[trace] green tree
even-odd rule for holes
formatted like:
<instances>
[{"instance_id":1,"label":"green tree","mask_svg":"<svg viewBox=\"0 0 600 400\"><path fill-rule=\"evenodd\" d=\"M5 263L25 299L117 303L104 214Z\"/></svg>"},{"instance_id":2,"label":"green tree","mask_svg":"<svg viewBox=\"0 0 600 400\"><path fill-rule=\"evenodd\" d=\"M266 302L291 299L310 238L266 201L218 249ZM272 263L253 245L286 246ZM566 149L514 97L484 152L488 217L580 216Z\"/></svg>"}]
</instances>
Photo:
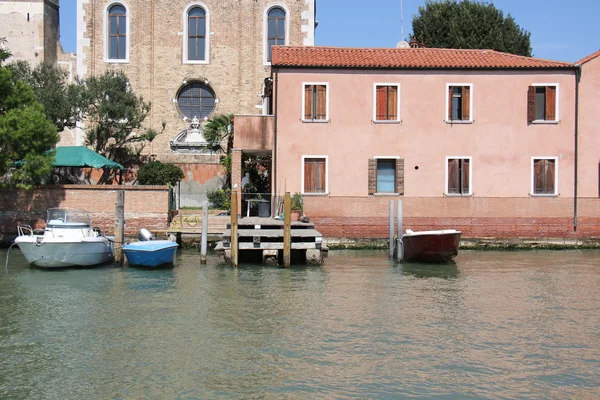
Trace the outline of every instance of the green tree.
<instances>
[{"instance_id":1,"label":"green tree","mask_svg":"<svg viewBox=\"0 0 600 400\"><path fill-rule=\"evenodd\" d=\"M6 65L12 72L14 81L21 80L32 87L37 99L44 107L45 113L48 119L53 122L59 132L63 131L66 128L71 128L75 127L79 116L79 111L82 106L81 101L81 95L82 85L67 83L67 72L61 68L41 63L32 69L29 63L22 60L18 60Z\"/></svg>"},{"instance_id":2,"label":"green tree","mask_svg":"<svg viewBox=\"0 0 600 400\"><path fill-rule=\"evenodd\" d=\"M33 89L22 81L13 79L11 70L3 64L10 56L10 52L4 48L0 40L0 175L5 176L5 180L22 188L29 188L33 185L41 183L51 172L54 159L54 152L52 151L58 140L57 128L46 117L43 106L36 99Z\"/></svg>"},{"instance_id":3,"label":"green tree","mask_svg":"<svg viewBox=\"0 0 600 400\"><path fill-rule=\"evenodd\" d=\"M162 163L158 161L152 161L152 162L145 164L139 169L137 177L138 183L142 185L168 185L173 187L184 178L184 174L182 170L175 165Z\"/></svg>"},{"instance_id":4,"label":"green tree","mask_svg":"<svg viewBox=\"0 0 600 400\"><path fill-rule=\"evenodd\" d=\"M413 17L412 25L413 31L412 38L432 48L479 49L490 49L525 56L531 56L530 33L519 27L509 13L505 18L503 12L490 3L467 0L458 1L452 0L435 1L427 0L424 6L419 7L418 14Z\"/></svg>"},{"instance_id":5,"label":"green tree","mask_svg":"<svg viewBox=\"0 0 600 400\"><path fill-rule=\"evenodd\" d=\"M223 181L223 188L225 189L230 188L231 176L231 151L233 148L234 135L233 122L233 114L224 114L220 115L217 115L209 119L204 126L203 133L205 139L208 143L208 146L213 149L217 149L225 153L220 162L225 169L226 175Z\"/></svg>"},{"instance_id":6,"label":"green tree","mask_svg":"<svg viewBox=\"0 0 600 400\"><path fill-rule=\"evenodd\" d=\"M152 142L159 132L144 127L143 124L151 109L151 105L133 92L129 80L123 72L115 72L109 71L101 75L88 78L82 83L84 88L80 102L83 106L83 115L89 126L87 132L85 144L98 153L121 164L139 160L143 149L148 143ZM166 126L163 121L163 131Z\"/></svg>"}]
</instances>

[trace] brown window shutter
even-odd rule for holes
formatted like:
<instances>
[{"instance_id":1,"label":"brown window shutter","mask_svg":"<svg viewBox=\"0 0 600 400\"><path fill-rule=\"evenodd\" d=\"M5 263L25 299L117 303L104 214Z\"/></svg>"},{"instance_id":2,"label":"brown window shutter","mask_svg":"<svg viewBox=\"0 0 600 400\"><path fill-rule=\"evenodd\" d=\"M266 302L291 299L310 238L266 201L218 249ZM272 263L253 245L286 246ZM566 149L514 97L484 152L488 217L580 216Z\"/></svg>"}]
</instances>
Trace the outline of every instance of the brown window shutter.
<instances>
[{"instance_id":1,"label":"brown window shutter","mask_svg":"<svg viewBox=\"0 0 600 400\"><path fill-rule=\"evenodd\" d=\"M388 86L388 99L387 110L388 120L397 120L398 118L397 106L398 94L398 88L395 86Z\"/></svg>"},{"instance_id":2,"label":"brown window shutter","mask_svg":"<svg viewBox=\"0 0 600 400\"><path fill-rule=\"evenodd\" d=\"M314 189L314 180L313 165L310 161L310 159L305 159L304 164L304 193L313 193Z\"/></svg>"},{"instance_id":3,"label":"brown window shutter","mask_svg":"<svg viewBox=\"0 0 600 400\"><path fill-rule=\"evenodd\" d=\"M470 120L470 87L468 86L463 86L462 89L462 120L466 121Z\"/></svg>"},{"instance_id":4,"label":"brown window shutter","mask_svg":"<svg viewBox=\"0 0 600 400\"><path fill-rule=\"evenodd\" d=\"M535 87L533 86L529 86L528 88L527 99L527 121L530 123L535 120L535 109L536 111L535 102Z\"/></svg>"},{"instance_id":5,"label":"brown window shutter","mask_svg":"<svg viewBox=\"0 0 600 400\"><path fill-rule=\"evenodd\" d=\"M544 168L545 160L534 160L534 194L544 194L544 179L545 175L544 172Z\"/></svg>"},{"instance_id":6,"label":"brown window shutter","mask_svg":"<svg viewBox=\"0 0 600 400\"><path fill-rule=\"evenodd\" d=\"M324 120L327 118L326 111L327 113L327 93L325 85L316 85L317 95L317 114L315 119Z\"/></svg>"},{"instance_id":7,"label":"brown window shutter","mask_svg":"<svg viewBox=\"0 0 600 400\"><path fill-rule=\"evenodd\" d=\"M304 92L305 99L304 106L304 118L305 120L309 120L314 119L313 116L313 86L311 85L305 85Z\"/></svg>"},{"instance_id":8,"label":"brown window shutter","mask_svg":"<svg viewBox=\"0 0 600 400\"><path fill-rule=\"evenodd\" d=\"M546 120L551 121L556 121L556 86L546 86Z\"/></svg>"},{"instance_id":9,"label":"brown window shutter","mask_svg":"<svg viewBox=\"0 0 600 400\"><path fill-rule=\"evenodd\" d=\"M386 111L387 97L388 95L386 86L378 86L376 92L376 120L384 120L388 117Z\"/></svg>"},{"instance_id":10,"label":"brown window shutter","mask_svg":"<svg viewBox=\"0 0 600 400\"><path fill-rule=\"evenodd\" d=\"M314 193L326 193L326 166L325 159L314 159L315 168L314 169L315 178Z\"/></svg>"},{"instance_id":11,"label":"brown window shutter","mask_svg":"<svg viewBox=\"0 0 600 400\"><path fill-rule=\"evenodd\" d=\"M371 195L375 193L376 193L377 187L377 160L372 158L368 160L368 194Z\"/></svg>"},{"instance_id":12,"label":"brown window shutter","mask_svg":"<svg viewBox=\"0 0 600 400\"><path fill-rule=\"evenodd\" d=\"M555 160L546 160L545 177L545 194L555 194L555 181L554 183L555 175Z\"/></svg>"},{"instance_id":13,"label":"brown window shutter","mask_svg":"<svg viewBox=\"0 0 600 400\"><path fill-rule=\"evenodd\" d=\"M453 86L449 86L448 89L448 105L447 116L447 120L450 121L452 120L452 102L453 96L452 98L453 90Z\"/></svg>"},{"instance_id":14,"label":"brown window shutter","mask_svg":"<svg viewBox=\"0 0 600 400\"><path fill-rule=\"evenodd\" d=\"M470 192L470 166L469 159L463 159L462 161L461 176L461 194L469 194Z\"/></svg>"},{"instance_id":15,"label":"brown window shutter","mask_svg":"<svg viewBox=\"0 0 600 400\"><path fill-rule=\"evenodd\" d=\"M447 192L453 194L459 193L459 159L448 159L448 183Z\"/></svg>"},{"instance_id":16,"label":"brown window shutter","mask_svg":"<svg viewBox=\"0 0 600 400\"><path fill-rule=\"evenodd\" d=\"M396 187L395 191L400 195L403 196L404 194L404 159L397 159L396 162Z\"/></svg>"}]
</instances>

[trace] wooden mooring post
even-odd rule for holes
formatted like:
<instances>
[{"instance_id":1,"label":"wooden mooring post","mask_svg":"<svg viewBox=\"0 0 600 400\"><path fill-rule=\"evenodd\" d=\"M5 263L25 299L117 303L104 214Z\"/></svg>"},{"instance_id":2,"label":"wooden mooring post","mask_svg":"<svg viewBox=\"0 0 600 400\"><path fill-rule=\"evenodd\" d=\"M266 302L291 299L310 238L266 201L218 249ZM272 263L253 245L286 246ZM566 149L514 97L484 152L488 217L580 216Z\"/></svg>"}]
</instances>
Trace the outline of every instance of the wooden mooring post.
<instances>
[{"instance_id":1,"label":"wooden mooring post","mask_svg":"<svg viewBox=\"0 0 600 400\"><path fill-rule=\"evenodd\" d=\"M291 263L291 197L289 192L286 192L284 199L284 218L283 257L283 264L285 268L290 267Z\"/></svg>"},{"instance_id":2,"label":"wooden mooring post","mask_svg":"<svg viewBox=\"0 0 600 400\"><path fill-rule=\"evenodd\" d=\"M237 190L233 190L231 193L231 236L230 240L231 258L231 262L233 266L237 267L239 262L238 257L239 248L238 243L238 199Z\"/></svg>"},{"instance_id":3,"label":"wooden mooring post","mask_svg":"<svg viewBox=\"0 0 600 400\"><path fill-rule=\"evenodd\" d=\"M394 248L395 244L394 235L395 226L394 219L394 200L390 200L389 207L389 256L392 261L394 257Z\"/></svg>"},{"instance_id":4,"label":"wooden mooring post","mask_svg":"<svg viewBox=\"0 0 600 400\"><path fill-rule=\"evenodd\" d=\"M403 260L404 254L403 244L402 240L403 232L403 217L402 200L398 200L398 211L397 220L398 228L397 232L396 251L396 259L399 263Z\"/></svg>"},{"instance_id":5,"label":"wooden mooring post","mask_svg":"<svg viewBox=\"0 0 600 400\"><path fill-rule=\"evenodd\" d=\"M201 264L204 265L207 263L207 246L208 224L208 203L206 200L203 204L202 232L201 243Z\"/></svg>"},{"instance_id":6,"label":"wooden mooring post","mask_svg":"<svg viewBox=\"0 0 600 400\"><path fill-rule=\"evenodd\" d=\"M122 265L123 263L123 255L122 248L124 244L124 191L120 189L117 193L117 199L115 207L115 220L114 231L115 235L114 246L114 259L117 264Z\"/></svg>"}]
</instances>

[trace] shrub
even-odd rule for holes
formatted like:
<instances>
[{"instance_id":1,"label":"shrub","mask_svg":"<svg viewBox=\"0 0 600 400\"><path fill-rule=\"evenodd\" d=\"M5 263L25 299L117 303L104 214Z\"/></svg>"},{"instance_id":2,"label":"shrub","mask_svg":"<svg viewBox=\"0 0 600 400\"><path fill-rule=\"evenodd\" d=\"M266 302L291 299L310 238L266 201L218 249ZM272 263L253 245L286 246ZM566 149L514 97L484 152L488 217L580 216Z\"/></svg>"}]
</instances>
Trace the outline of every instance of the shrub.
<instances>
[{"instance_id":1,"label":"shrub","mask_svg":"<svg viewBox=\"0 0 600 400\"><path fill-rule=\"evenodd\" d=\"M212 207L219 209L230 209L231 189L222 190L224 189L217 189L215 190L210 190L205 193Z\"/></svg>"},{"instance_id":2,"label":"shrub","mask_svg":"<svg viewBox=\"0 0 600 400\"><path fill-rule=\"evenodd\" d=\"M303 197L299 192L295 193L291 196L291 209L293 210L297 210L302 211L303 209Z\"/></svg>"},{"instance_id":3,"label":"shrub","mask_svg":"<svg viewBox=\"0 0 600 400\"><path fill-rule=\"evenodd\" d=\"M184 173L180 168L172 164L164 164L158 161L153 161L140 167L137 178L140 185L169 185L171 188L184 178Z\"/></svg>"}]
</instances>

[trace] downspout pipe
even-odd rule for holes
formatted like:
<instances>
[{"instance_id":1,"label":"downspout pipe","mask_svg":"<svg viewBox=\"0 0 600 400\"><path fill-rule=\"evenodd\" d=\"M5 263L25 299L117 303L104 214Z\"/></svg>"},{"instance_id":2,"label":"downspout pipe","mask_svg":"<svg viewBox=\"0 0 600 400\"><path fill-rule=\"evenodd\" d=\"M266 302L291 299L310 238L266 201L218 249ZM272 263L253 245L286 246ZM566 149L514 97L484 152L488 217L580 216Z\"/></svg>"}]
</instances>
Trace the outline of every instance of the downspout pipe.
<instances>
[{"instance_id":1,"label":"downspout pipe","mask_svg":"<svg viewBox=\"0 0 600 400\"><path fill-rule=\"evenodd\" d=\"M574 66L576 67L575 74L575 113L574 136L574 214L573 227L575 233L577 231L578 221L578 139L579 105L579 87L581 76L582 69L580 64Z\"/></svg>"},{"instance_id":2,"label":"downspout pipe","mask_svg":"<svg viewBox=\"0 0 600 400\"><path fill-rule=\"evenodd\" d=\"M278 96L278 68L274 66L273 71L275 76L274 79L274 84L275 86L273 104L274 102L274 134L272 155L273 177L273 194L274 198L273 205L273 210L272 215L275 216L278 210L278 204L275 203L278 198L277 177L277 145L278 123L278 105L279 101Z\"/></svg>"}]
</instances>

